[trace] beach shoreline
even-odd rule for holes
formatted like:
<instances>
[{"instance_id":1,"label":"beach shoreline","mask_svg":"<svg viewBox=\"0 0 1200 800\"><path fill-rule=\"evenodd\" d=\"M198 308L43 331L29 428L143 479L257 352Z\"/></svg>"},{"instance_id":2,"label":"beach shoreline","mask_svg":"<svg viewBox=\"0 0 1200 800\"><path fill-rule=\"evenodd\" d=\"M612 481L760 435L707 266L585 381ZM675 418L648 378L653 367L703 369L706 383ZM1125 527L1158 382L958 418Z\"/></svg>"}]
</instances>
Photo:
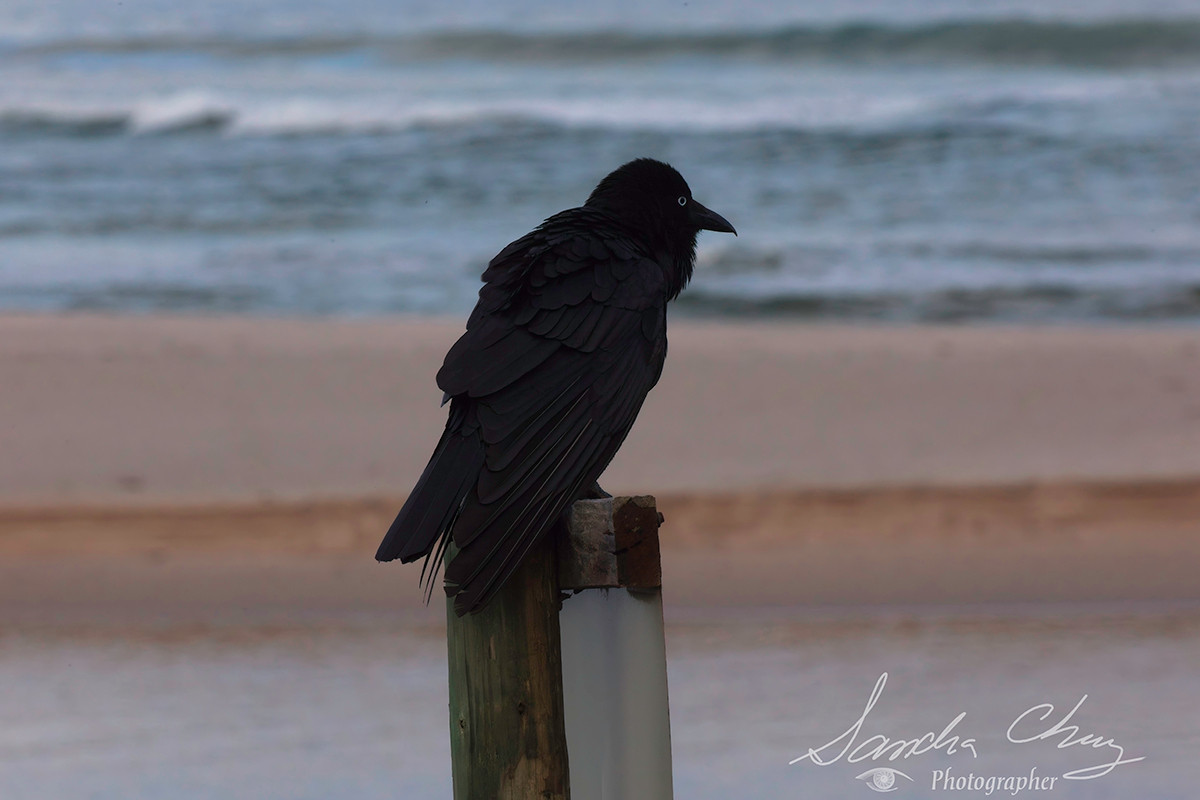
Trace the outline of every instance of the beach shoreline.
<instances>
[{"instance_id":1,"label":"beach shoreline","mask_svg":"<svg viewBox=\"0 0 1200 800\"><path fill-rule=\"evenodd\" d=\"M953 607L982 610L1062 604L1084 606L1188 604L1198 600L1193 567L1200 562L1200 480L1123 483L1055 483L978 487L911 487L664 495L658 500L667 520L662 531L664 582L671 611L772 607L814 610ZM401 497L293 503L85 508L8 508L0 511L0 626L69 627L119 624L201 624L232 620L253 623L373 617L438 625L442 614L439 603L428 609L420 603L416 568L375 564L373 552Z\"/></svg>"},{"instance_id":2,"label":"beach shoreline","mask_svg":"<svg viewBox=\"0 0 1200 800\"><path fill-rule=\"evenodd\" d=\"M603 483L610 491L655 494L667 520L662 533L668 610L739 608L970 607L1061 604L1189 603L1200 599L1194 577L1200 546L1200 331L1181 329L886 328L685 322L673 324L668 370ZM140 622L190 623L379 616L439 625L443 610L421 606L414 570L374 564L373 551L436 440L444 418L431 378L460 324L442 320L345 321L0 315L0 372L13 377L0 396L0 625L18 627Z\"/></svg>"}]
</instances>

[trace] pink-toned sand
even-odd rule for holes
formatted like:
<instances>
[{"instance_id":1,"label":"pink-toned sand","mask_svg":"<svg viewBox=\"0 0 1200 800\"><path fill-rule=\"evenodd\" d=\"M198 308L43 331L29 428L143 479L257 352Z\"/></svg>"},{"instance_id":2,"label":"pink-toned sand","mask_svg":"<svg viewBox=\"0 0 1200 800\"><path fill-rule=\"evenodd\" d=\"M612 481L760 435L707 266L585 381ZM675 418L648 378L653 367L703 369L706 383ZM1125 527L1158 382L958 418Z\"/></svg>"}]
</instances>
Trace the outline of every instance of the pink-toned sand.
<instances>
[{"instance_id":1,"label":"pink-toned sand","mask_svg":"<svg viewBox=\"0 0 1200 800\"><path fill-rule=\"evenodd\" d=\"M602 483L611 491L656 494L666 515L664 564L669 604L833 604L1200 600L1200 375L1200 330L817 327L787 324L674 323L666 372ZM378 536L424 465L445 419L432 377L461 324L441 321L315 321L89 316L0 316L0 623L168 616L201 620L273 609L288 614L419 608L415 572L370 561Z\"/></svg>"},{"instance_id":2,"label":"pink-toned sand","mask_svg":"<svg viewBox=\"0 0 1200 800\"><path fill-rule=\"evenodd\" d=\"M603 483L619 491L656 493L770 487L944 483L971 484L1066 478L1105 479L1200 476L1200 330L869 328L674 323L666 371ZM420 473L445 421L433 375L462 325L449 322L355 322L29 316L0 319L0 504L121 503L146 499L243 500L404 494Z\"/></svg>"}]
</instances>

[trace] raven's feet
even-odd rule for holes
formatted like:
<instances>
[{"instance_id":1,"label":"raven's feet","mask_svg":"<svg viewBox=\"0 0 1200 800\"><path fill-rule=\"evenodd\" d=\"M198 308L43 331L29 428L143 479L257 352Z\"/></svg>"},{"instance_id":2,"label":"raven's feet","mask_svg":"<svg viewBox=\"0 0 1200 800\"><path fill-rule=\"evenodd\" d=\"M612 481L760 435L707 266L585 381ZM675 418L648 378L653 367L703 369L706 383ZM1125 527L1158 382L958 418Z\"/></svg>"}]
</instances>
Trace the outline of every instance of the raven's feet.
<instances>
[{"instance_id":1,"label":"raven's feet","mask_svg":"<svg viewBox=\"0 0 1200 800\"><path fill-rule=\"evenodd\" d=\"M584 495L584 499L594 500L599 499L611 499L612 495L606 492L602 489L597 480Z\"/></svg>"}]
</instances>

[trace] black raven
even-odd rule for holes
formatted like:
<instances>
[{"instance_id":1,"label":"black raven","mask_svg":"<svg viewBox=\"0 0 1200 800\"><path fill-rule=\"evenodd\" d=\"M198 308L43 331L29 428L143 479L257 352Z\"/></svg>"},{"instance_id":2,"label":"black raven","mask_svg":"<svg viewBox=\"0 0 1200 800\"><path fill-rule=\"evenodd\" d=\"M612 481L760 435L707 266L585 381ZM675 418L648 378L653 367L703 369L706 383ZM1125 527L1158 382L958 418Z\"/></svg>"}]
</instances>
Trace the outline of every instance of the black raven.
<instances>
[{"instance_id":1,"label":"black raven","mask_svg":"<svg viewBox=\"0 0 1200 800\"><path fill-rule=\"evenodd\" d=\"M625 164L603 178L582 207L562 211L499 252L481 276L484 283L463 335L450 349L436 380L450 406L447 426L424 472L381 543L375 558L381 561L433 558L433 575L451 537L456 549L445 570L445 589L459 615L480 610L570 505L590 492L627 435L647 394L660 377L666 353L666 306L689 282L694 268L696 237L700 230L735 232L729 221L695 201L684 178L666 163L643 158Z\"/></svg>"}]
</instances>

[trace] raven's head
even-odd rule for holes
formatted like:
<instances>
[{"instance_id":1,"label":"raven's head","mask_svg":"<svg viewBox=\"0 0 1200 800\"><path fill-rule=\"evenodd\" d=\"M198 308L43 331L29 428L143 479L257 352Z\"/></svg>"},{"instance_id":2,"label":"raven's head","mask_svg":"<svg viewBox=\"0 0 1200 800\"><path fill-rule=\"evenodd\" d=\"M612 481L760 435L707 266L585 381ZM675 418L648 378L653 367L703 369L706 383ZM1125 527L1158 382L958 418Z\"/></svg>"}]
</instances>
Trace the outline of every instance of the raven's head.
<instances>
[{"instance_id":1,"label":"raven's head","mask_svg":"<svg viewBox=\"0 0 1200 800\"><path fill-rule=\"evenodd\" d=\"M610 173L599 183L586 202L587 206L600 209L618 219L642 238L652 251L665 257L674 267L670 280L671 286L670 297L674 299L690 279L694 266L696 235L702 230L737 233L729 222L694 199L686 182L680 174L668 164L648 158L641 158L627 163Z\"/></svg>"}]
</instances>

